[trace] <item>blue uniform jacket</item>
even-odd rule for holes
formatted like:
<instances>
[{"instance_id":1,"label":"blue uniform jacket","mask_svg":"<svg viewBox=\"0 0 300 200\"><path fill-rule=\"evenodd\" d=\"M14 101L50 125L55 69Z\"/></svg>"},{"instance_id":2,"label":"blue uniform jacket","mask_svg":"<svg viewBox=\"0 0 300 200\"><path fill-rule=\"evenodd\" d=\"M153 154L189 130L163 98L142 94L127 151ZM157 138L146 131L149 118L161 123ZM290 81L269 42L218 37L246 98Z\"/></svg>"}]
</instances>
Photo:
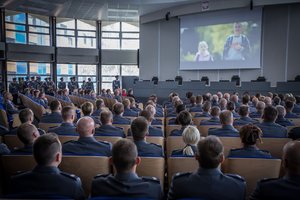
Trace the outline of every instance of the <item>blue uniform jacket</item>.
<instances>
[{"instance_id":1,"label":"blue uniform jacket","mask_svg":"<svg viewBox=\"0 0 300 200\"><path fill-rule=\"evenodd\" d=\"M76 128L74 124L70 123L62 123L61 125L57 127L51 128L48 129L48 132L53 132L57 134L58 135L78 135L77 131L76 133Z\"/></svg>"},{"instance_id":2,"label":"blue uniform jacket","mask_svg":"<svg viewBox=\"0 0 300 200\"><path fill-rule=\"evenodd\" d=\"M218 117L213 117L207 120L202 120L200 123L200 125L221 125L220 120Z\"/></svg>"},{"instance_id":3,"label":"blue uniform jacket","mask_svg":"<svg viewBox=\"0 0 300 200\"><path fill-rule=\"evenodd\" d=\"M104 125L100 126L101 127L95 129L95 136L115 136L124 138L125 136L124 130L122 128L113 126L111 125Z\"/></svg>"},{"instance_id":4,"label":"blue uniform jacket","mask_svg":"<svg viewBox=\"0 0 300 200\"><path fill-rule=\"evenodd\" d=\"M222 126L222 128L213 128L208 130L208 135L213 135L221 137L238 137L239 135L238 129L237 131L233 126L229 125L224 125L226 126Z\"/></svg>"},{"instance_id":5,"label":"blue uniform jacket","mask_svg":"<svg viewBox=\"0 0 300 200\"><path fill-rule=\"evenodd\" d=\"M130 125L131 124L131 120L120 116L118 115L114 115L113 118L113 124L125 124L126 126L126 124Z\"/></svg>"},{"instance_id":6,"label":"blue uniform jacket","mask_svg":"<svg viewBox=\"0 0 300 200\"><path fill-rule=\"evenodd\" d=\"M63 121L61 114L62 113L55 112L53 112L50 114L43 115L40 121L40 123L62 123Z\"/></svg>"},{"instance_id":7,"label":"blue uniform jacket","mask_svg":"<svg viewBox=\"0 0 300 200\"><path fill-rule=\"evenodd\" d=\"M287 136L287 128L284 127L278 124L271 122L263 122L259 124L256 125L262 130L263 134L262 136L264 137L275 138L286 138Z\"/></svg>"},{"instance_id":8,"label":"blue uniform jacket","mask_svg":"<svg viewBox=\"0 0 300 200\"><path fill-rule=\"evenodd\" d=\"M256 147L252 146L246 146L246 147L235 149L231 149L229 153L228 157L243 158L272 158L271 153L265 150L260 150Z\"/></svg>"},{"instance_id":9,"label":"blue uniform jacket","mask_svg":"<svg viewBox=\"0 0 300 200\"><path fill-rule=\"evenodd\" d=\"M164 155L162 147L159 145L151 143L147 143L146 141L142 140L140 141L134 141L135 145L136 144L138 152L138 156L145 157L163 157Z\"/></svg>"}]
</instances>

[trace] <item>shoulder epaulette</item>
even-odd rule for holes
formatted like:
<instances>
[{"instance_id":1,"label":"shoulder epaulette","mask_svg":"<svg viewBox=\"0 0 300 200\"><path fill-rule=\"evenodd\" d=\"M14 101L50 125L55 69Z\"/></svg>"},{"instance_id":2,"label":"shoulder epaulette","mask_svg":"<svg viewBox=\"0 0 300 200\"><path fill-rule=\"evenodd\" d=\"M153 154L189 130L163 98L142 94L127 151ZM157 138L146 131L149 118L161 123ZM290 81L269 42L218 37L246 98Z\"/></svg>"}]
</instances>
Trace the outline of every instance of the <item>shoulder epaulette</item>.
<instances>
[{"instance_id":1,"label":"shoulder epaulette","mask_svg":"<svg viewBox=\"0 0 300 200\"><path fill-rule=\"evenodd\" d=\"M140 177L145 181L149 181L157 183L160 183L160 180L158 178L154 177Z\"/></svg>"},{"instance_id":2,"label":"shoulder epaulette","mask_svg":"<svg viewBox=\"0 0 300 200\"><path fill-rule=\"evenodd\" d=\"M163 147L161 145L153 143L149 143L158 147Z\"/></svg>"},{"instance_id":3,"label":"shoulder epaulette","mask_svg":"<svg viewBox=\"0 0 300 200\"><path fill-rule=\"evenodd\" d=\"M71 141L67 141L62 144L66 144L76 142L76 140L69 140Z\"/></svg>"},{"instance_id":4,"label":"shoulder epaulette","mask_svg":"<svg viewBox=\"0 0 300 200\"><path fill-rule=\"evenodd\" d=\"M59 173L65 177L71 178L72 179L76 181L80 181L80 178L77 176L73 174L71 174L64 172L60 171L62 172Z\"/></svg>"},{"instance_id":5,"label":"shoulder epaulette","mask_svg":"<svg viewBox=\"0 0 300 200\"><path fill-rule=\"evenodd\" d=\"M266 182L278 180L280 178L264 178L262 179L258 182L265 183Z\"/></svg>"},{"instance_id":6,"label":"shoulder epaulette","mask_svg":"<svg viewBox=\"0 0 300 200\"><path fill-rule=\"evenodd\" d=\"M104 178L109 176L111 174L96 174L98 175L94 176L94 179L100 178Z\"/></svg>"},{"instance_id":7,"label":"shoulder epaulette","mask_svg":"<svg viewBox=\"0 0 300 200\"><path fill-rule=\"evenodd\" d=\"M245 182L244 178L239 175L235 174L225 174L228 176L241 181L244 182Z\"/></svg>"},{"instance_id":8,"label":"shoulder epaulette","mask_svg":"<svg viewBox=\"0 0 300 200\"><path fill-rule=\"evenodd\" d=\"M182 177L188 176L193 173L189 172L185 172L187 173L176 173L173 178L174 179Z\"/></svg>"}]
</instances>

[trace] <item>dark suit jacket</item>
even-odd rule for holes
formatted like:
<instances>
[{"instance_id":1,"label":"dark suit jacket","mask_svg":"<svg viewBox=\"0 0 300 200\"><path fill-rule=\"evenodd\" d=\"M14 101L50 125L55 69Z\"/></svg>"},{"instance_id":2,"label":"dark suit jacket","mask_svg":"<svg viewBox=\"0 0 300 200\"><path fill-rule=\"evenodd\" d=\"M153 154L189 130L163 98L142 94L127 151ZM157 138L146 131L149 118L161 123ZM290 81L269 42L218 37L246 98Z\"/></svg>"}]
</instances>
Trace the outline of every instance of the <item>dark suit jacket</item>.
<instances>
[{"instance_id":1,"label":"dark suit jacket","mask_svg":"<svg viewBox=\"0 0 300 200\"><path fill-rule=\"evenodd\" d=\"M95 129L95 136L114 136L123 137L124 139L125 135L124 130L122 128L113 126L111 125L104 125L100 126L101 127Z\"/></svg>"},{"instance_id":2,"label":"dark suit jacket","mask_svg":"<svg viewBox=\"0 0 300 200\"><path fill-rule=\"evenodd\" d=\"M217 128L211 129L208 130L208 135L213 135L221 137L237 137L239 136L239 132L232 126L230 125L226 125L221 128Z\"/></svg>"},{"instance_id":3,"label":"dark suit jacket","mask_svg":"<svg viewBox=\"0 0 300 200\"><path fill-rule=\"evenodd\" d=\"M82 188L80 178L76 177L78 176L68 174L64 172L61 172L58 168L54 167L47 167L37 165L32 171L23 173L12 177L10 187L10 194L14 194L16 197L29 198L34 198L39 197L40 199L49 196L57 197L59 196L67 198L78 199L86 199Z\"/></svg>"},{"instance_id":4,"label":"dark suit jacket","mask_svg":"<svg viewBox=\"0 0 300 200\"><path fill-rule=\"evenodd\" d=\"M77 131L76 133L76 128L74 124L68 123L63 123L58 127L50 128L49 127L48 132L53 132L59 135L78 135Z\"/></svg>"},{"instance_id":5,"label":"dark suit jacket","mask_svg":"<svg viewBox=\"0 0 300 200\"><path fill-rule=\"evenodd\" d=\"M189 198L211 200L241 200L245 199L246 185L244 179L237 175L226 175L222 173L219 169L200 169L196 172L192 173L179 173L174 176L172 182L168 195L168 200L179 199L185 199Z\"/></svg>"},{"instance_id":6,"label":"dark suit jacket","mask_svg":"<svg viewBox=\"0 0 300 200\"><path fill-rule=\"evenodd\" d=\"M62 149L64 154L86 155L90 155L107 156L111 156L111 151L112 147L111 143L106 142L98 141L93 137L81 137L76 141L69 141L65 143L64 142Z\"/></svg>"},{"instance_id":7,"label":"dark suit jacket","mask_svg":"<svg viewBox=\"0 0 300 200\"><path fill-rule=\"evenodd\" d=\"M63 121L61 114L56 112L54 112L50 114L43 115L40 121L40 123L62 123Z\"/></svg>"},{"instance_id":8,"label":"dark suit jacket","mask_svg":"<svg viewBox=\"0 0 300 200\"><path fill-rule=\"evenodd\" d=\"M283 138L287 137L287 128L284 127L278 124L270 122L263 122L259 124L256 125L262 130L263 134L262 136L264 137L275 138Z\"/></svg>"},{"instance_id":9,"label":"dark suit jacket","mask_svg":"<svg viewBox=\"0 0 300 200\"><path fill-rule=\"evenodd\" d=\"M143 141L134 141L135 145L136 144L138 152L138 156L145 157L163 157L164 155L162 147L159 145L151 143L146 143L148 142L141 140Z\"/></svg>"},{"instance_id":10,"label":"dark suit jacket","mask_svg":"<svg viewBox=\"0 0 300 200\"><path fill-rule=\"evenodd\" d=\"M257 183L257 186L255 190L250 197L250 200L262 200L266 199L279 200L285 199L292 200L298 200L300 196L300 176L295 176L297 175L289 176L287 175L282 178L276 179L264 179Z\"/></svg>"},{"instance_id":11,"label":"dark suit jacket","mask_svg":"<svg viewBox=\"0 0 300 200\"><path fill-rule=\"evenodd\" d=\"M117 199L118 197L137 198L142 199L140 198L158 199L156 200L162 199L162 191L159 180L155 178L151 177L143 178L144 177L139 177L134 173L124 173L122 174L118 173L114 176L111 174L106 175L102 175L96 176L92 182L91 197L114 197Z\"/></svg>"}]
</instances>

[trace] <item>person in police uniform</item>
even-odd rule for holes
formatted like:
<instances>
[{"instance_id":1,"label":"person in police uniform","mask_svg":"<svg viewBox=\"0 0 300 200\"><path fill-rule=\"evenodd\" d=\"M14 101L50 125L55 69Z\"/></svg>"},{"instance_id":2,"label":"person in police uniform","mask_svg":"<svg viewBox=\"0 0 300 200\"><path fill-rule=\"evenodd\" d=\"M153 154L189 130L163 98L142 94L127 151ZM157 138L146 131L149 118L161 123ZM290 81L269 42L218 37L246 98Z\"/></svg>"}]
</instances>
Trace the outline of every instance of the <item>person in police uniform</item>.
<instances>
[{"instance_id":1,"label":"person in police uniform","mask_svg":"<svg viewBox=\"0 0 300 200\"><path fill-rule=\"evenodd\" d=\"M115 75L115 80L113 80L112 85L113 91L115 91L115 90L120 88L120 82L118 74L116 77Z\"/></svg>"},{"instance_id":2,"label":"person in police uniform","mask_svg":"<svg viewBox=\"0 0 300 200\"><path fill-rule=\"evenodd\" d=\"M86 90L89 90L94 91L94 85L92 81L91 83L91 78L88 78L88 82L86 82Z\"/></svg>"},{"instance_id":3,"label":"person in police uniform","mask_svg":"<svg viewBox=\"0 0 300 200\"><path fill-rule=\"evenodd\" d=\"M132 123L130 128L131 130L134 142L136 144L138 152L138 155L142 157L164 157L162 146L152 143L148 143L145 138L149 131L148 127L148 123L146 119L143 117L136 117L138 118L134 119Z\"/></svg>"},{"instance_id":4,"label":"person in police uniform","mask_svg":"<svg viewBox=\"0 0 300 200\"><path fill-rule=\"evenodd\" d=\"M29 79L31 79L29 82L29 87L33 89L36 89L36 84L35 77L33 76Z\"/></svg>"},{"instance_id":5,"label":"person in police uniform","mask_svg":"<svg viewBox=\"0 0 300 200\"><path fill-rule=\"evenodd\" d=\"M64 78L62 77L61 76L60 81L58 84L58 89L62 90L65 89L66 89L66 83L64 82Z\"/></svg>"},{"instance_id":6,"label":"person in police uniform","mask_svg":"<svg viewBox=\"0 0 300 200\"><path fill-rule=\"evenodd\" d=\"M71 77L69 82L68 83L69 94L72 94L74 90L73 81L75 78L76 77Z\"/></svg>"},{"instance_id":7,"label":"person in police uniform","mask_svg":"<svg viewBox=\"0 0 300 200\"><path fill-rule=\"evenodd\" d=\"M136 173L136 168L140 163L142 158L138 157L137 149L133 142L127 139L121 139L115 143L112 150L112 156L110 159L116 171L115 175L110 174L106 175L100 175L96 176L92 182L91 197L112 197L116 198L120 197L135 198L157 199L157 200L162 199L162 189L159 180L153 177L139 177Z\"/></svg>"},{"instance_id":8,"label":"person in police uniform","mask_svg":"<svg viewBox=\"0 0 300 200\"><path fill-rule=\"evenodd\" d=\"M9 192L13 197L18 198L49 198L60 197L76 199L78 200L85 199L84 193L81 184L80 178L74 175L68 174L59 170L58 166L61 162L62 159L61 144L56 134L52 133L48 133L38 138L35 142L33 146L33 153L37 166L31 171L20 174L12 177Z\"/></svg>"},{"instance_id":9,"label":"person in police uniform","mask_svg":"<svg viewBox=\"0 0 300 200\"><path fill-rule=\"evenodd\" d=\"M95 125L94 120L90 117L83 117L78 120L76 127L76 129L79 134L79 139L76 141L70 141L63 144L63 153L69 154L84 155L90 155L107 156L111 156L111 143L98 141L94 138L95 129Z\"/></svg>"},{"instance_id":10,"label":"person in police uniform","mask_svg":"<svg viewBox=\"0 0 300 200\"><path fill-rule=\"evenodd\" d=\"M17 104L18 95L19 85L16 78L13 78L13 80L9 85L9 92L12 94L13 98L13 103L16 104Z\"/></svg>"},{"instance_id":11,"label":"person in police uniform","mask_svg":"<svg viewBox=\"0 0 300 200\"><path fill-rule=\"evenodd\" d=\"M179 173L174 176L169 191L168 196L168 200L179 199L192 198L196 199L225 200L241 200L245 199L246 189L246 184L243 178L237 175L229 174L223 174L220 169L220 165L224 160L224 149L222 144L220 140L215 136L209 136L204 139L200 140L197 145L197 153L195 157L199 164L199 168L198 171L191 173Z\"/></svg>"},{"instance_id":12,"label":"person in police uniform","mask_svg":"<svg viewBox=\"0 0 300 200\"><path fill-rule=\"evenodd\" d=\"M298 200L300 196L300 141L291 141L284 146L283 151L283 158L282 160L286 173L282 178L270 179L264 179L258 182L255 191L250 195L250 200L262 200L266 199L279 200L285 199L292 200Z\"/></svg>"}]
</instances>

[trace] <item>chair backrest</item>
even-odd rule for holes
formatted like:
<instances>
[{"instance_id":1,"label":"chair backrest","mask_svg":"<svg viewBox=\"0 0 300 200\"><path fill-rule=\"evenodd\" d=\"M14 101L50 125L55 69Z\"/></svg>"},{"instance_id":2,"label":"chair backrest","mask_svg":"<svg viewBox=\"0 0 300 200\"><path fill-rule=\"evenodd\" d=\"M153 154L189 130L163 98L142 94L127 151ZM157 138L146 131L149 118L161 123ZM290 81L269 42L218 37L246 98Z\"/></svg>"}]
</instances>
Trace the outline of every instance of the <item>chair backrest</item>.
<instances>
[{"instance_id":1,"label":"chair backrest","mask_svg":"<svg viewBox=\"0 0 300 200\"><path fill-rule=\"evenodd\" d=\"M166 135L167 137L171 135L169 134L174 130L176 129L179 130L181 129L181 125L167 125L166 123Z\"/></svg>"},{"instance_id":2,"label":"chair backrest","mask_svg":"<svg viewBox=\"0 0 300 200\"><path fill-rule=\"evenodd\" d=\"M7 114L5 110L1 109L0 110L0 125L5 126L3 127L9 128L8 119L7 118Z\"/></svg>"},{"instance_id":3,"label":"chair backrest","mask_svg":"<svg viewBox=\"0 0 300 200\"><path fill-rule=\"evenodd\" d=\"M207 120L211 118L208 117L193 117L193 119L192 119L194 124L197 126L199 126L201 121L203 120Z\"/></svg>"},{"instance_id":4,"label":"chair backrest","mask_svg":"<svg viewBox=\"0 0 300 200\"><path fill-rule=\"evenodd\" d=\"M197 170L199 167L199 165L197 161L194 157L169 157L168 159L167 157L168 167L168 179L169 187L172 180L172 177L177 173L193 172Z\"/></svg>"},{"instance_id":5,"label":"chair backrest","mask_svg":"<svg viewBox=\"0 0 300 200\"><path fill-rule=\"evenodd\" d=\"M141 162L139 166L138 164L136 171L139 176L146 176L155 177L159 179L162 186L164 185L165 164L165 159L161 157L141 157Z\"/></svg>"},{"instance_id":6,"label":"chair backrest","mask_svg":"<svg viewBox=\"0 0 300 200\"><path fill-rule=\"evenodd\" d=\"M208 130L211 128L221 128L221 125L200 125L202 126L197 126L198 129L202 137L204 137L208 136Z\"/></svg>"},{"instance_id":7,"label":"chair backrest","mask_svg":"<svg viewBox=\"0 0 300 200\"><path fill-rule=\"evenodd\" d=\"M288 138L262 138L263 143L262 144L258 143L257 145L260 149L264 150L268 150L271 154L273 157L278 158L282 158L283 150L284 145L290 141L292 140Z\"/></svg>"},{"instance_id":8,"label":"chair backrest","mask_svg":"<svg viewBox=\"0 0 300 200\"><path fill-rule=\"evenodd\" d=\"M271 159L249 158L227 158L223 164L222 168L223 168L225 173L228 173L237 174L243 177L245 180L247 184L247 195L248 197L255 188L258 181L264 178L278 178L279 176L281 165L281 160L279 159Z\"/></svg>"},{"instance_id":9,"label":"chair backrest","mask_svg":"<svg viewBox=\"0 0 300 200\"><path fill-rule=\"evenodd\" d=\"M57 127L61 125L61 123L40 123L38 124L39 128L43 129L45 132L48 132L49 128Z\"/></svg>"},{"instance_id":10,"label":"chair backrest","mask_svg":"<svg viewBox=\"0 0 300 200\"><path fill-rule=\"evenodd\" d=\"M109 159L108 157L94 156L63 156L62 161L59 167L62 171L69 173L74 174L80 177L82 182L82 185L87 197L89 196L91 188L91 184L94 177L98 174L107 174L111 172L110 170Z\"/></svg>"},{"instance_id":11,"label":"chair backrest","mask_svg":"<svg viewBox=\"0 0 300 200\"><path fill-rule=\"evenodd\" d=\"M4 142L10 149L14 149L15 147L19 148L24 146L25 145L21 142L17 136L18 135L14 135L8 134L3 136Z\"/></svg>"},{"instance_id":12,"label":"chair backrest","mask_svg":"<svg viewBox=\"0 0 300 200\"><path fill-rule=\"evenodd\" d=\"M109 142L113 144L115 144L118 140L122 139L122 137L110 136L95 136L96 140L100 141L104 141Z\"/></svg>"},{"instance_id":13,"label":"chair backrest","mask_svg":"<svg viewBox=\"0 0 300 200\"><path fill-rule=\"evenodd\" d=\"M171 154L173 150L182 149L185 145L181 136L169 136L169 138L168 136L166 140L167 156L169 157Z\"/></svg>"},{"instance_id":14,"label":"chair backrest","mask_svg":"<svg viewBox=\"0 0 300 200\"><path fill-rule=\"evenodd\" d=\"M300 126L300 118L291 118L287 119L289 120L295 124L295 126Z\"/></svg>"},{"instance_id":15,"label":"chair backrest","mask_svg":"<svg viewBox=\"0 0 300 200\"><path fill-rule=\"evenodd\" d=\"M22 124L19 117L19 114L13 114L13 122L12 126L13 128L18 127Z\"/></svg>"},{"instance_id":16,"label":"chair backrest","mask_svg":"<svg viewBox=\"0 0 300 200\"><path fill-rule=\"evenodd\" d=\"M74 140L78 140L79 136L75 135L58 135L58 137L61 143L62 144L69 141Z\"/></svg>"},{"instance_id":17,"label":"chair backrest","mask_svg":"<svg viewBox=\"0 0 300 200\"><path fill-rule=\"evenodd\" d=\"M242 146L241 139L238 137L219 137L219 138L223 144L224 148L224 156L227 157L229 153L230 150L232 149L241 148Z\"/></svg>"}]
</instances>

